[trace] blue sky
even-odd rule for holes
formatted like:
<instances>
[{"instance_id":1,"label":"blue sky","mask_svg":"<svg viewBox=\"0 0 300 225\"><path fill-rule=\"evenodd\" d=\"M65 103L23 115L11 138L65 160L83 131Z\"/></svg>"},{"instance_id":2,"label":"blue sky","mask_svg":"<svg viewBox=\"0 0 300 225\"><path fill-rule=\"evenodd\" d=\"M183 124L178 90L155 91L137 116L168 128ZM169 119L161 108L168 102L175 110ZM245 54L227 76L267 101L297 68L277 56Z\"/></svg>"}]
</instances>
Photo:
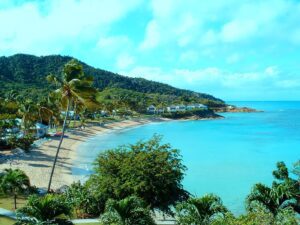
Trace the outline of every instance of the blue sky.
<instances>
[{"instance_id":1,"label":"blue sky","mask_svg":"<svg viewBox=\"0 0 300 225\"><path fill-rule=\"evenodd\" d=\"M141 77L170 84L177 87L209 93L226 100L300 100L300 0L214 0L208 1L194 0L52 0L0 0L0 49L1 55L9 56L18 53L25 53L39 55L59 54L73 56L95 67L108 70L132 77Z\"/></svg>"}]
</instances>

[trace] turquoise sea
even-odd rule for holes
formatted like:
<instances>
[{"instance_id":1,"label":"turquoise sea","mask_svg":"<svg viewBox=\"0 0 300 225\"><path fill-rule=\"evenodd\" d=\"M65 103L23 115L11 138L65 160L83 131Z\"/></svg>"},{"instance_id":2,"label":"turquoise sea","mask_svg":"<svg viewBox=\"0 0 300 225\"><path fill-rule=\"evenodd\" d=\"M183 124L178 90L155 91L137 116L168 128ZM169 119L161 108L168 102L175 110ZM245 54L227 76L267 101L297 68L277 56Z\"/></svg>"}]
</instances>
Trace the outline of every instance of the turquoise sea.
<instances>
[{"instance_id":1,"label":"turquoise sea","mask_svg":"<svg viewBox=\"0 0 300 225\"><path fill-rule=\"evenodd\" d=\"M186 189L192 194L200 196L206 193L214 193L220 196L224 202L234 213L238 214L244 211L244 201L253 184L260 182L270 185L273 179L272 175L276 162L283 161L289 166L300 159L300 102L227 102L239 106L247 106L265 111L261 113L224 113L225 118L218 120L190 121L175 121L149 124L138 127L110 133L92 138L79 146L78 158L72 171L76 175L89 175L92 171L92 163L99 152L122 144L133 143L141 139L147 140L155 133L163 135L163 141L171 143L174 148L180 149L183 157L183 162L188 168L183 184Z\"/></svg>"}]
</instances>

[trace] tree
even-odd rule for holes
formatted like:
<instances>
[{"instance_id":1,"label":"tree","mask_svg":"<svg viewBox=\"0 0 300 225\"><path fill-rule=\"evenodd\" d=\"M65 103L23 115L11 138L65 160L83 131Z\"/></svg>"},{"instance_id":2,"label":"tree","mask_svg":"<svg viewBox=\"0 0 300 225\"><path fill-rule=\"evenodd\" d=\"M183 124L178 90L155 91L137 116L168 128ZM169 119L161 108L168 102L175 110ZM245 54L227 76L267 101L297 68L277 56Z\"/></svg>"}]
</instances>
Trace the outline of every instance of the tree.
<instances>
[{"instance_id":1,"label":"tree","mask_svg":"<svg viewBox=\"0 0 300 225\"><path fill-rule=\"evenodd\" d=\"M200 198L191 198L184 202L177 204L176 209L176 219L178 224L185 225L192 225L196 224L207 225L211 223L215 217L220 215L224 216L228 212L227 208L223 204L221 198L213 194L208 194Z\"/></svg>"},{"instance_id":2,"label":"tree","mask_svg":"<svg viewBox=\"0 0 300 225\"><path fill-rule=\"evenodd\" d=\"M77 218L94 217L99 216L100 212L103 212L105 202L104 202L100 204L96 200L94 196L90 193L86 187L79 182L75 183L73 183L70 187L69 186L64 194L65 197L67 202L72 206L75 212Z\"/></svg>"},{"instance_id":3,"label":"tree","mask_svg":"<svg viewBox=\"0 0 300 225\"><path fill-rule=\"evenodd\" d=\"M71 215L72 209L68 203L62 195L52 194L47 194L42 197L35 195L30 196L25 206L21 208L17 211L18 220L19 224L25 225L38 224L62 224L60 225L73 224L65 218Z\"/></svg>"},{"instance_id":4,"label":"tree","mask_svg":"<svg viewBox=\"0 0 300 225\"><path fill-rule=\"evenodd\" d=\"M251 192L247 198L247 204L248 210L252 211L252 203L258 202L267 208L272 214L276 216L279 211L285 208L292 207L296 212L300 213L300 184L297 180L290 178L288 170L286 166L283 162L277 162L277 170L273 171L273 175L276 180L273 183L271 187L264 185L259 183L254 185Z\"/></svg>"},{"instance_id":5,"label":"tree","mask_svg":"<svg viewBox=\"0 0 300 225\"><path fill-rule=\"evenodd\" d=\"M110 225L116 224L121 225L154 225L155 223L151 215L150 209L146 207L144 202L140 198L133 196L131 196L119 201L111 199L107 201L104 214L100 218L100 220L103 224Z\"/></svg>"},{"instance_id":6,"label":"tree","mask_svg":"<svg viewBox=\"0 0 300 225\"><path fill-rule=\"evenodd\" d=\"M24 130L24 134L26 135L31 126L35 123L34 122L38 117L38 115L36 107L33 103L32 101L27 99L27 100L21 103L20 103L18 112L20 116L21 114L22 120L22 126Z\"/></svg>"},{"instance_id":7,"label":"tree","mask_svg":"<svg viewBox=\"0 0 300 225\"><path fill-rule=\"evenodd\" d=\"M68 116L69 111L74 101L79 101L85 104L91 103L96 92L96 90L91 86L93 81L92 77L88 77L84 76L82 67L76 60L72 60L64 66L63 71L63 81L53 75L49 75L47 78L49 82L52 82L61 87L54 92L59 96L60 96L61 104L65 111L64 119L60 141L57 149L52 168L49 181L48 188L48 192L50 191L51 187L52 180L61 145L63 141L66 128L66 123Z\"/></svg>"},{"instance_id":8,"label":"tree","mask_svg":"<svg viewBox=\"0 0 300 225\"><path fill-rule=\"evenodd\" d=\"M172 149L169 144L161 144L161 137L156 135L148 141L140 141L135 144L117 147L116 149L110 150L100 153L95 162L95 172L86 183L91 192L100 199L113 199L120 200L133 195L142 198L151 209L159 209L165 211L169 211L169 207L173 205L178 201L184 200L188 198L188 194L183 188L181 182L184 175L185 167L182 163L181 157L177 149Z\"/></svg>"},{"instance_id":9,"label":"tree","mask_svg":"<svg viewBox=\"0 0 300 225\"><path fill-rule=\"evenodd\" d=\"M225 214L225 215L215 217L211 222L210 225L298 225L297 218L294 211L290 208L283 209L275 216L271 213L263 206L259 204L257 204L252 212L248 211L246 213L236 217L231 213L230 212Z\"/></svg>"},{"instance_id":10,"label":"tree","mask_svg":"<svg viewBox=\"0 0 300 225\"><path fill-rule=\"evenodd\" d=\"M14 208L17 209L17 195L20 194L24 194L30 190L30 181L27 175L22 171L18 169L5 169L1 179L0 182L0 187L1 189L5 194L12 195L14 199Z\"/></svg>"}]
</instances>

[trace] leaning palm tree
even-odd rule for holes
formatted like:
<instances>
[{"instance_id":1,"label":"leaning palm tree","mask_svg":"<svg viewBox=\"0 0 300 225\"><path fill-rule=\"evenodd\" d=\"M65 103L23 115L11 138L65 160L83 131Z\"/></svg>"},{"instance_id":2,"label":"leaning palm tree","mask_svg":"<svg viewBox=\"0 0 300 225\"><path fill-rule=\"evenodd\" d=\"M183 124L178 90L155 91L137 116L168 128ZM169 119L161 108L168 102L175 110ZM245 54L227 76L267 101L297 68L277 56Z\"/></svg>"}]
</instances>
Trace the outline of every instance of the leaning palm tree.
<instances>
[{"instance_id":1,"label":"leaning palm tree","mask_svg":"<svg viewBox=\"0 0 300 225\"><path fill-rule=\"evenodd\" d=\"M178 224L185 225L191 225L198 224L205 225L210 224L213 219L217 216L224 215L228 212L227 208L223 204L221 198L213 194L208 194L200 198L191 198L184 202L177 204L176 209L176 219Z\"/></svg>"},{"instance_id":2,"label":"leaning palm tree","mask_svg":"<svg viewBox=\"0 0 300 225\"><path fill-rule=\"evenodd\" d=\"M71 215L72 209L68 202L64 198L63 196L51 194L48 194L42 197L35 195L30 196L25 206L21 208L17 211L17 217L19 224L25 225L40 224L63 224L65 225L73 223L68 220L68 218Z\"/></svg>"},{"instance_id":3,"label":"leaning palm tree","mask_svg":"<svg viewBox=\"0 0 300 225\"><path fill-rule=\"evenodd\" d=\"M72 60L64 66L63 73L63 79L59 79L59 78L53 75L48 75L47 80L60 87L54 93L60 98L61 106L65 111L64 115L64 119L60 141L57 149L52 168L49 181L48 188L48 193L50 190L53 176L58 157L61 146L63 141L66 128L66 122L68 117L69 111L75 101L80 102L87 105L93 101L97 90L92 87L93 79L94 78L90 77L84 76L82 67L76 60Z\"/></svg>"},{"instance_id":4,"label":"leaning palm tree","mask_svg":"<svg viewBox=\"0 0 300 225\"><path fill-rule=\"evenodd\" d=\"M100 217L100 221L104 224L109 225L119 224L117 225L154 225L155 223L151 215L149 208L146 207L144 202L140 198L133 196L131 196L119 201L111 199L107 201L105 208L104 214Z\"/></svg>"},{"instance_id":5,"label":"leaning palm tree","mask_svg":"<svg viewBox=\"0 0 300 225\"><path fill-rule=\"evenodd\" d=\"M1 177L0 187L1 189L5 194L12 195L14 199L14 208L17 209L17 195L19 194L23 194L29 191L30 187L30 181L27 175L22 171L18 169L12 170L14 169L5 169L4 172Z\"/></svg>"}]
</instances>

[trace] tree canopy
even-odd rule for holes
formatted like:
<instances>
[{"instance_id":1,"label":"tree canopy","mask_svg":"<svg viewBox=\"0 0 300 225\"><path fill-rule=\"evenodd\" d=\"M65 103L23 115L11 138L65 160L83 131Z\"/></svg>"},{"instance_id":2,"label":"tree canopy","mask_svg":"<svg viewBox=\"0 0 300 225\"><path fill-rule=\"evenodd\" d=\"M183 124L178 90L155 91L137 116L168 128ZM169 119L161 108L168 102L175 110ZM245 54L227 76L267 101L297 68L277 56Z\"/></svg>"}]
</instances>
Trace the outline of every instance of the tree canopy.
<instances>
[{"instance_id":1,"label":"tree canopy","mask_svg":"<svg viewBox=\"0 0 300 225\"><path fill-rule=\"evenodd\" d=\"M95 173L90 178L87 183L89 189L100 199L113 199L120 200L132 195L139 197L144 200L147 205L152 209L159 209L164 211L168 211L172 205L179 201L187 199L188 194L183 188L181 183L186 169L182 163L181 156L178 150L171 147L170 144L161 144L161 137L156 135L148 141L140 141L135 144L117 147L117 148L100 153L95 162Z\"/></svg>"}]
</instances>

